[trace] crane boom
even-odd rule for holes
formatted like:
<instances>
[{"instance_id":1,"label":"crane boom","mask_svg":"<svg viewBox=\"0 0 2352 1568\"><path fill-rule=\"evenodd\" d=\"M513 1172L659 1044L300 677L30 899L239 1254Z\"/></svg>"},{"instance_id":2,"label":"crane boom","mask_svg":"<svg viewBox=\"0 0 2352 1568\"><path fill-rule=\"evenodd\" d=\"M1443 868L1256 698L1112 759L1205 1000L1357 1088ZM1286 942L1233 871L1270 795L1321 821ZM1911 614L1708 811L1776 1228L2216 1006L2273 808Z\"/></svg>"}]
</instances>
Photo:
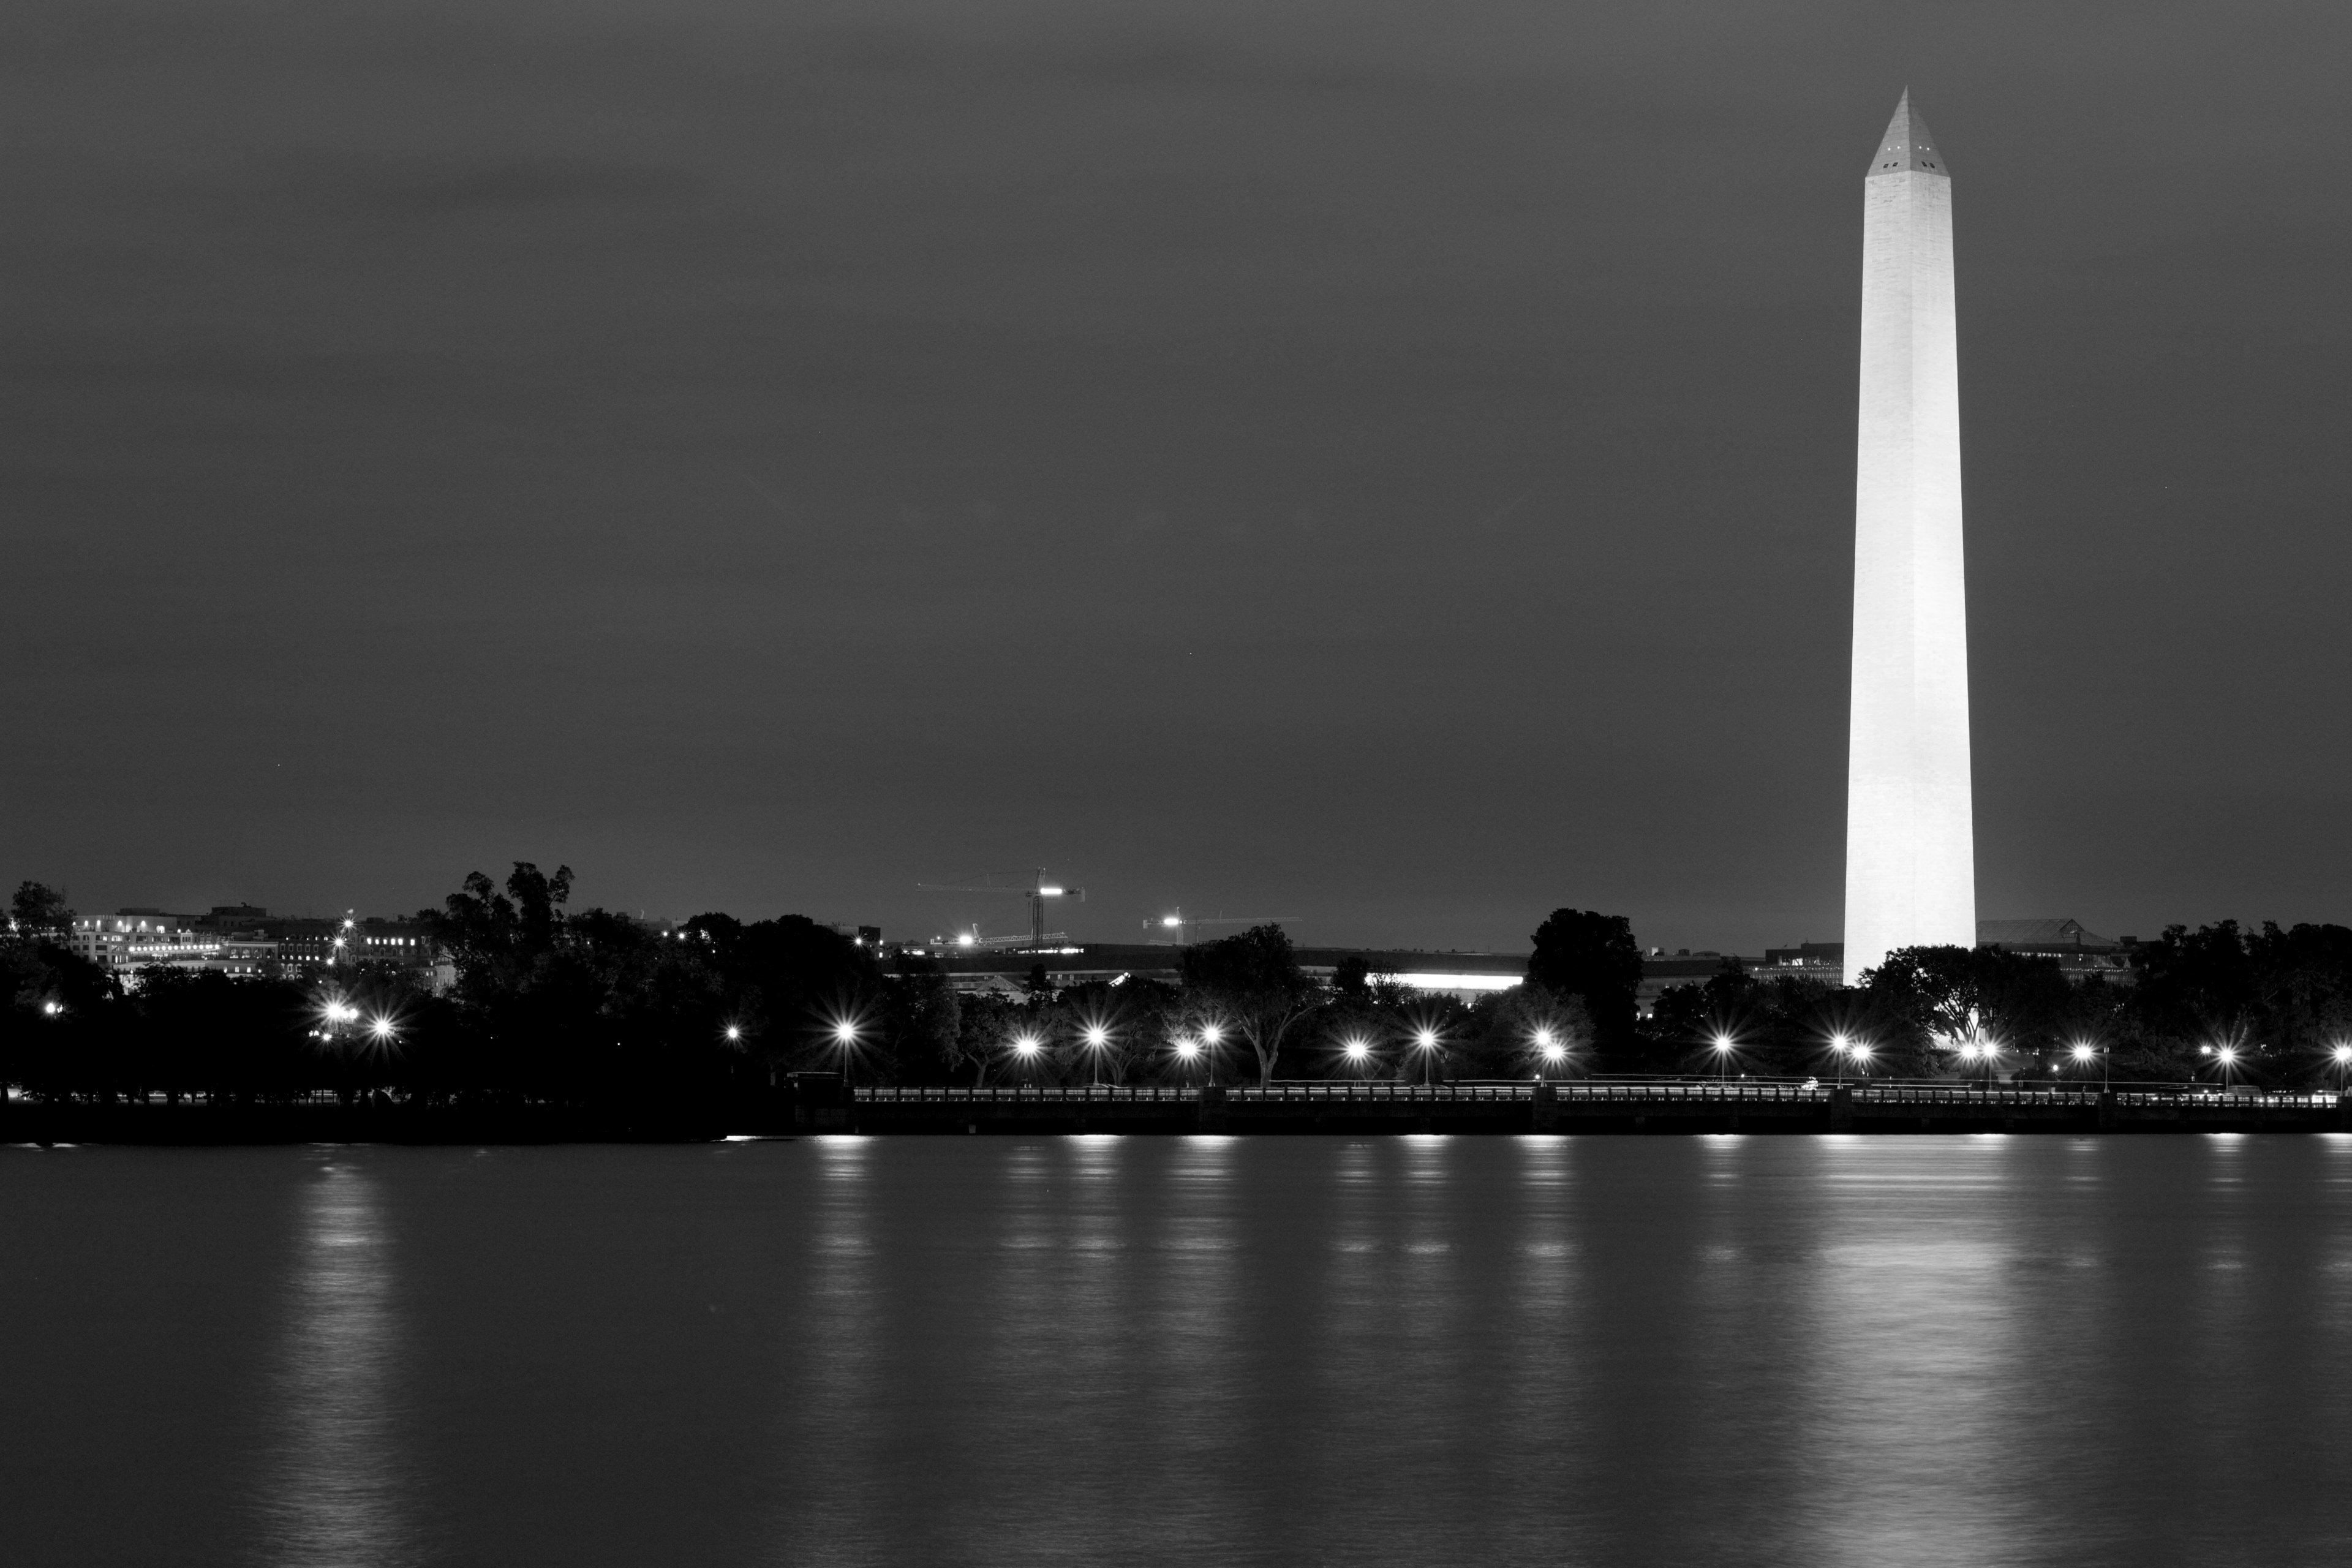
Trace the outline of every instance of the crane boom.
<instances>
[{"instance_id":1,"label":"crane boom","mask_svg":"<svg viewBox=\"0 0 2352 1568\"><path fill-rule=\"evenodd\" d=\"M1147 931L1156 929L1171 930L1176 932L1175 941L1180 946L1188 943L1188 932L1205 927L1224 926L1241 926L1246 928L1270 924L1277 925L1297 921L1301 917L1291 915L1252 917L1185 917L1180 909L1155 921L1145 921L1144 927Z\"/></svg>"},{"instance_id":2,"label":"crane boom","mask_svg":"<svg viewBox=\"0 0 2352 1568\"><path fill-rule=\"evenodd\" d=\"M1029 899L1032 909L1032 939L1034 946L1043 948L1045 939L1045 904L1048 900L1066 899L1084 901L1085 890L1045 882L1044 868L1038 868L1029 886L1025 888L991 882L951 884L918 883L918 889L965 893L1013 894Z\"/></svg>"}]
</instances>

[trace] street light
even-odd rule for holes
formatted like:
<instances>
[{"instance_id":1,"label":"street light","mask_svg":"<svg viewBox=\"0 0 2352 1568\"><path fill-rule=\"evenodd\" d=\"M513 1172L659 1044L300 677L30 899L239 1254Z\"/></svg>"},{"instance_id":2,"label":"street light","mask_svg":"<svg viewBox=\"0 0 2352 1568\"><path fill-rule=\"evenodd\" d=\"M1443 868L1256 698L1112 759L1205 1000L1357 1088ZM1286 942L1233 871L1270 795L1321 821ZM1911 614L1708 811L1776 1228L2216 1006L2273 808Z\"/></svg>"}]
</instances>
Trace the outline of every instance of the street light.
<instances>
[{"instance_id":1,"label":"street light","mask_svg":"<svg viewBox=\"0 0 2352 1568\"><path fill-rule=\"evenodd\" d=\"M1873 1054L1873 1047L1865 1042L1855 1041L1849 1044L1849 1052L1858 1071L1866 1077L1868 1065Z\"/></svg>"},{"instance_id":2,"label":"street light","mask_svg":"<svg viewBox=\"0 0 2352 1568\"><path fill-rule=\"evenodd\" d=\"M1835 1062L1835 1073L1837 1081L1842 1083L1847 1058L1852 1047L1850 1037L1842 1032L1832 1034L1831 1044Z\"/></svg>"},{"instance_id":3,"label":"street light","mask_svg":"<svg viewBox=\"0 0 2352 1568\"><path fill-rule=\"evenodd\" d=\"M2226 1087L2231 1081L2240 1053L2234 1046L2222 1046L2216 1047L2214 1054L2219 1067L2221 1082Z\"/></svg>"},{"instance_id":4,"label":"street light","mask_svg":"<svg viewBox=\"0 0 2352 1568\"><path fill-rule=\"evenodd\" d=\"M1538 1080L1541 1081L1543 1068L1556 1068L1564 1064L1568 1054L1567 1048L1553 1029L1547 1026L1536 1028L1531 1040L1538 1058Z\"/></svg>"},{"instance_id":5,"label":"street light","mask_svg":"<svg viewBox=\"0 0 2352 1568\"><path fill-rule=\"evenodd\" d=\"M2095 1056L2099 1059L2102 1067L2102 1089L2104 1093L2109 1089L2111 1068L2107 1051L2086 1042L2078 1042L2070 1047L2070 1055L2078 1066L2085 1068Z\"/></svg>"},{"instance_id":6,"label":"street light","mask_svg":"<svg viewBox=\"0 0 2352 1568\"><path fill-rule=\"evenodd\" d=\"M845 1084L850 1081L856 1050L862 1040L863 1030L859 1018L851 1015L835 1015L825 1031L837 1057L837 1068Z\"/></svg>"},{"instance_id":7,"label":"street light","mask_svg":"<svg viewBox=\"0 0 2352 1568\"><path fill-rule=\"evenodd\" d=\"M1017 1062L1023 1067L1034 1068L1043 1052L1044 1042L1037 1034L1025 1031L1014 1037L1011 1043L1011 1048Z\"/></svg>"},{"instance_id":8,"label":"street light","mask_svg":"<svg viewBox=\"0 0 2352 1568\"><path fill-rule=\"evenodd\" d=\"M731 1043L740 1043L742 1038L743 1032L740 1026L730 1024L723 1031L725 1038Z\"/></svg>"},{"instance_id":9,"label":"street light","mask_svg":"<svg viewBox=\"0 0 2352 1568\"><path fill-rule=\"evenodd\" d=\"M1199 1050L1203 1063L1205 1081L1213 1085L1217 1052L1225 1034L1223 1026L1214 1021L1202 1025L1198 1033Z\"/></svg>"},{"instance_id":10,"label":"street light","mask_svg":"<svg viewBox=\"0 0 2352 1568\"><path fill-rule=\"evenodd\" d=\"M1414 1037L1415 1047L1423 1054L1424 1065L1424 1087L1431 1087L1433 1058L1440 1043L1438 1034L1433 1028L1423 1026L1417 1031Z\"/></svg>"},{"instance_id":11,"label":"street light","mask_svg":"<svg viewBox=\"0 0 2352 1568\"><path fill-rule=\"evenodd\" d=\"M2331 1050L2331 1057L2338 1070L2340 1092L2352 1091L2352 1043L2339 1043Z\"/></svg>"},{"instance_id":12,"label":"street light","mask_svg":"<svg viewBox=\"0 0 2352 1568\"><path fill-rule=\"evenodd\" d=\"M1727 1032L1717 1031L1713 1037L1710 1047L1717 1058L1719 1088L1723 1087L1727 1079L1727 1062L1737 1047L1737 1043Z\"/></svg>"},{"instance_id":13,"label":"street light","mask_svg":"<svg viewBox=\"0 0 2352 1568\"><path fill-rule=\"evenodd\" d=\"M1111 1036L1107 1026L1097 1021L1087 1024L1083 1032L1083 1038L1089 1056L1092 1082L1100 1084L1100 1067L1103 1055L1109 1046Z\"/></svg>"}]
</instances>

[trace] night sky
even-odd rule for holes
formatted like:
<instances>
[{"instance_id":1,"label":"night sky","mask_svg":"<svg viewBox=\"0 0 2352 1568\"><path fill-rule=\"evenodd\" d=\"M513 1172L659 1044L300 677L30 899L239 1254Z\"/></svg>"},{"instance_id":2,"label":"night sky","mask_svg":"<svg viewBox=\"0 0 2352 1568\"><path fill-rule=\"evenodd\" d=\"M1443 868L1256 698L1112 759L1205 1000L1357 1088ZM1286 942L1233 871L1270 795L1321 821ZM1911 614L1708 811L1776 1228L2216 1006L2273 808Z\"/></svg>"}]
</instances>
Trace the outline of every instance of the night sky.
<instances>
[{"instance_id":1,"label":"night sky","mask_svg":"<svg viewBox=\"0 0 2352 1568\"><path fill-rule=\"evenodd\" d=\"M515 858L576 868L581 903L877 921L896 935L1023 923L1017 901L924 895L913 884L1043 867L1090 892L1071 932L1119 940L1161 910L1297 917L1301 941L1517 947L1556 904L1628 913L1645 943L1740 949L1840 935L1862 176L1906 84L1955 171L1980 913L2075 916L2111 936L2222 917L2350 920L2352 199L2352 9L2338 3L1941 6L1134 0L1122 4L18 0L0 18L0 515L7 546L0 875L63 883L83 910L253 900L283 911L410 910Z\"/></svg>"}]
</instances>

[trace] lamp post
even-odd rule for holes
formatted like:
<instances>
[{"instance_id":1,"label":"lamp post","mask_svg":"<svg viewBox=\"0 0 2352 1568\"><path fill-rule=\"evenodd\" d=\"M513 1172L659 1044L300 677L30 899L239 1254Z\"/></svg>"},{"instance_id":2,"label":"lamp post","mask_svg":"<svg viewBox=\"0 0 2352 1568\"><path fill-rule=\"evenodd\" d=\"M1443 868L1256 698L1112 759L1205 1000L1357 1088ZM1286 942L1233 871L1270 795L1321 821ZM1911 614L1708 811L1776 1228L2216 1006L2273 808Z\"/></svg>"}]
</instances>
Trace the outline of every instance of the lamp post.
<instances>
[{"instance_id":1,"label":"lamp post","mask_svg":"<svg viewBox=\"0 0 2352 1568\"><path fill-rule=\"evenodd\" d=\"M2103 1047L2095 1047L2087 1042L2077 1042L2070 1047L2070 1055L2078 1067L2087 1070L2087 1066L2095 1057L2100 1062L2102 1068L2102 1092L2107 1092L2109 1086L2109 1070L2107 1051Z\"/></svg>"},{"instance_id":2,"label":"lamp post","mask_svg":"<svg viewBox=\"0 0 2352 1568\"><path fill-rule=\"evenodd\" d=\"M1423 1026L1415 1035L1415 1046L1423 1056L1424 1067L1424 1087L1433 1087L1433 1057L1439 1044L1439 1037L1433 1029Z\"/></svg>"},{"instance_id":3,"label":"lamp post","mask_svg":"<svg viewBox=\"0 0 2352 1568\"><path fill-rule=\"evenodd\" d=\"M1719 1031L1712 1037L1711 1047L1718 1065L1718 1080L1719 1089L1727 1083L1727 1061L1736 1049L1737 1042L1727 1033Z\"/></svg>"},{"instance_id":4,"label":"lamp post","mask_svg":"<svg viewBox=\"0 0 2352 1568\"><path fill-rule=\"evenodd\" d=\"M1092 1083L1098 1086L1101 1082L1100 1070L1102 1057L1110 1043L1110 1036L1108 1027L1097 1022L1087 1026L1084 1032L1084 1038L1089 1056Z\"/></svg>"},{"instance_id":5,"label":"lamp post","mask_svg":"<svg viewBox=\"0 0 2352 1568\"><path fill-rule=\"evenodd\" d=\"M1566 1047L1553 1030L1548 1026L1536 1029L1531 1039L1538 1059L1537 1081L1543 1081L1545 1068L1557 1068L1564 1063L1567 1054Z\"/></svg>"},{"instance_id":6,"label":"lamp post","mask_svg":"<svg viewBox=\"0 0 2352 1568\"><path fill-rule=\"evenodd\" d=\"M1011 1045L1017 1061L1024 1067L1034 1069L1034 1065L1043 1049L1043 1041L1034 1033L1024 1033L1015 1037Z\"/></svg>"},{"instance_id":7,"label":"lamp post","mask_svg":"<svg viewBox=\"0 0 2352 1568\"><path fill-rule=\"evenodd\" d=\"M1834 1058L1836 1081L1842 1084L1847 1058L1852 1043L1848 1036L1842 1032L1832 1035L1831 1042Z\"/></svg>"},{"instance_id":8,"label":"lamp post","mask_svg":"<svg viewBox=\"0 0 2352 1568\"><path fill-rule=\"evenodd\" d=\"M2352 1043L2338 1043L2331 1051L2332 1059L2337 1070L2339 1082L2339 1093L2352 1091Z\"/></svg>"}]
</instances>

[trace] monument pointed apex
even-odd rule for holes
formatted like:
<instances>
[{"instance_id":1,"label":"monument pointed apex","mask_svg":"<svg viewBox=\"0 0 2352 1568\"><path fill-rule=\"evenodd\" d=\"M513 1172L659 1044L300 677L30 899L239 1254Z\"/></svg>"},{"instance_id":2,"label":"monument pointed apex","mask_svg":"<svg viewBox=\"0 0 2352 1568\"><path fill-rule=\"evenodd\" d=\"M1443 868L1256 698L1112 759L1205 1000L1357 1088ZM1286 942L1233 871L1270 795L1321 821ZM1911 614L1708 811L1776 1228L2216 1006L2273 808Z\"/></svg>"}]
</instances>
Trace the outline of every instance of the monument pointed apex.
<instances>
[{"instance_id":1,"label":"monument pointed apex","mask_svg":"<svg viewBox=\"0 0 2352 1568\"><path fill-rule=\"evenodd\" d=\"M1904 90L1874 159L1868 178L1911 173L1923 173L1948 178L1948 165L1925 122L1910 104L1907 87Z\"/></svg>"}]
</instances>

